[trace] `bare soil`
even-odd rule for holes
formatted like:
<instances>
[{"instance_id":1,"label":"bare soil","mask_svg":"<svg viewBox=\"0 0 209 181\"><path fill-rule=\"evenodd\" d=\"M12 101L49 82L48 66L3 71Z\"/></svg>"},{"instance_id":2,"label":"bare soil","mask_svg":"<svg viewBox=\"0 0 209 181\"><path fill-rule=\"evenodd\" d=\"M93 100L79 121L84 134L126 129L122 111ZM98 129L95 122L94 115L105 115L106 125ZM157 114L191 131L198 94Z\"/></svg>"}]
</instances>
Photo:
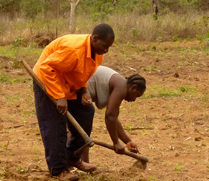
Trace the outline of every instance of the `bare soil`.
<instances>
[{"instance_id":1,"label":"bare soil","mask_svg":"<svg viewBox=\"0 0 209 181\"><path fill-rule=\"evenodd\" d=\"M209 88L209 52L206 44L196 41L184 41L180 42L149 43L141 42L132 45L128 42L124 45L114 45L106 56L103 64L109 66L125 76L138 73L145 77L147 81L147 90L144 96L133 103L122 102L119 118L130 137L138 144L141 155L148 157L149 161L145 170L141 169L136 163L135 159L122 155L118 155L112 151L96 145L90 149L90 160L97 165L98 171L92 175L76 170L74 171L80 176L80 180L87 181L170 181L205 181L209 180L209 96L208 92ZM32 82L29 76L23 68L15 68L9 58L5 57L0 57L0 64L1 75L0 84L0 180L37 181L57 180L54 178L50 178L45 160L43 146L36 118L34 104L32 86ZM112 144L106 129L104 119L105 110L96 110L92 134L92 138L96 140ZM32 60L28 62L32 67L36 60Z\"/></svg>"}]
</instances>

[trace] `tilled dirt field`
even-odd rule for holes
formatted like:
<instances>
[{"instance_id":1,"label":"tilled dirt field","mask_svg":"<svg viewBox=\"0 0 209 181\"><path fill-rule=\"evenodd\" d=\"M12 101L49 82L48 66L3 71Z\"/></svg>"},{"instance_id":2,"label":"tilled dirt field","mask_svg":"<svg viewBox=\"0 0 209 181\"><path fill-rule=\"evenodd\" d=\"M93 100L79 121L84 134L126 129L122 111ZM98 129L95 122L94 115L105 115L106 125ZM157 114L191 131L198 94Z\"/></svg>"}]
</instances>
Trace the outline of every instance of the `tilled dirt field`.
<instances>
[{"instance_id":1,"label":"tilled dirt field","mask_svg":"<svg viewBox=\"0 0 209 181\"><path fill-rule=\"evenodd\" d=\"M76 173L80 175L80 180L87 181L157 181L204 181L209 180L209 96L208 92L209 88L209 48L203 43L197 41L183 42L145 43L137 43L133 45L128 44L121 46L115 45L105 57L103 64L112 68L125 76L138 73L145 77L147 81L147 90L144 96L133 103L122 102L119 118L127 132L130 136L138 145L142 155L148 157L149 161L145 170L141 169L133 158L116 154L112 151L96 145L90 149L90 160L97 165L98 171L91 175L75 170ZM0 114L0 180L16 181L38 181L55 180L55 178L50 178L45 160L43 147L35 113L32 86L32 82L29 76L22 67L16 68L12 65L10 58L4 57L0 55ZM93 139L112 144L105 126L104 117L105 110L96 110L92 135ZM30 65L34 66L35 60L27 60Z\"/></svg>"}]
</instances>

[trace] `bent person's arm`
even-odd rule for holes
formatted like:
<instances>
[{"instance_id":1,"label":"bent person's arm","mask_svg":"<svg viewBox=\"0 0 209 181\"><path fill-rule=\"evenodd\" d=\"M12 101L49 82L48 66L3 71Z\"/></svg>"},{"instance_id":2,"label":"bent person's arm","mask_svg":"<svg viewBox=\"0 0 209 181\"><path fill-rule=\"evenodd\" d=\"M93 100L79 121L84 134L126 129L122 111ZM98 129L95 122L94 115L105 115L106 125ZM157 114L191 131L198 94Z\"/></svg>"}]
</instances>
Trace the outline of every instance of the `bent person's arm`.
<instances>
[{"instance_id":1,"label":"bent person's arm","mask_svg":"<svg viewBox=\"0 0 209 181\"><path fill-rule=\"evenodd\" d=\"M131 140L124 130L124 129L119 119L117 119L117 125L118 137L126 144L131 141Z\"/></svg>"},{"instance_id":2,"label":"bent person's arm","mask_svg":"<svg viewBox=\"0 0 209 181\"><path fill-rule=\"evenodd\" d=\"M119 143L117 125L117 120L119 113L119 108L121 103L124 97L119 94L120 90L121 89L114 89L111 94L109 98L105 115L105 121L107 129L111 138L112 139L116 154L117 153L123 153L125 148Z\"/></svg>"},{"instance_id":3,"label":"bent person's arm","mask_svg":"<svg viewBox=\"0 0 209 181\"><path fill-rule=\"evenodd\" d=\"M139 153L139 151L137 146L129 137L126 133L119 119L117 119L117 126L118 136L126 145L129 151L136 153Z\"/></svg>"}]
</instances>

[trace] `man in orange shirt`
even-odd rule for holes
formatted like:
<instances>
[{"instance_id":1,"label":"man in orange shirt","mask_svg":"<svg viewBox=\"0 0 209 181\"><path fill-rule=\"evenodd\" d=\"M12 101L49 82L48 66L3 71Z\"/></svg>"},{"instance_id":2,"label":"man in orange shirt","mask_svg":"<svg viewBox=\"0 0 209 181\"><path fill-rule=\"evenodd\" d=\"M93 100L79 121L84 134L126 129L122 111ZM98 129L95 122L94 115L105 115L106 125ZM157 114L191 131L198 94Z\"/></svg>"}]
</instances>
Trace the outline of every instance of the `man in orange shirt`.
<instances>
[{"instance_id":1,"label":"man in orange shirt","mask_svg":"<svg viewBox=\"0 0 209 181\"><path fill-rule=\"evenodd\" d=\"M90 137L92 126L92 122L94 114L94 109L91 98L87 90L89 77L91 77L103 60L103 54L107 53L114 40L114 33L112 28L106 24L100 24L95 27L91 35L66 35L55 40L48 45L43 51L33 70L45 86L48 94L57 100L57 107L53 104L42 90L38 86L34 81L34 90L36 110L41 134L45 149L45 156L51 176L57 176L64 181L66 179L75 180L79 179L69 171L69 162L73 166L84 171L91 171L95 170L95 166L85 162L80 159L81 154L76 156L72 153L84 144L84 141L76 130L67 119L65 115L68 110ZM71 134L71 139L67 144L66 121Z\"/></svg>"}]
</instances>

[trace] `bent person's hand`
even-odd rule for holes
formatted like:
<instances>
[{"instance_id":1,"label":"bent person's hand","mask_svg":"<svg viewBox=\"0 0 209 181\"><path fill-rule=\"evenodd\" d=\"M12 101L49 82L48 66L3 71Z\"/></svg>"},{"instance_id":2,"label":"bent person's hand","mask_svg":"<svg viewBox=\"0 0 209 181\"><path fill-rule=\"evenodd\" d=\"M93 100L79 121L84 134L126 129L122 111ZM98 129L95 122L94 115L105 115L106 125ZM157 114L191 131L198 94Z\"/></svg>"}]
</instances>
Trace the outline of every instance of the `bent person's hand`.
<instances>
[{"instance_id":1,"label":"bent person's hand","mask_svg":"<svg viewBox=\"0 0 209 181\"><path fill-rule=\"evenodd\" d=\"M139 153L139 151L137 145L133 142L131 141L126 144L126 145L128 149L130 152Z\"/></svg>"},{"instance_id":2,"label":"bent person's hand","mask_svg":"<svg viewBox=\"0 0 209 181\"><path fill-rule=\"evenodd\" d=\"M88 95L90 94L86 92L82 94L82 104L85 105L92 104L92 100L90 95Z\"/></svg>"},{"instance_id":3,"label":"bent person's hand","mask_svg":"<svg viewBox=\"0 0 209 181\"><path fill-rule=\"evenodd\" d=\"M58 99L57 102L57 108L60 113L64 115L67 113L68 105L67 104L67 100L64 98L60 99Z\"/></svg>"},{"instance_id":4,"label":"bent person's hand","mask_svg":"<svg viewBox=\"0 0 209 181\"><path fill-rule=\"evenodd\" d=\"M115 144L114 143L114 148L115 152L119 154L123 154L125 151L125 147L119 143Z\"/></svg>"}]
</instances>

